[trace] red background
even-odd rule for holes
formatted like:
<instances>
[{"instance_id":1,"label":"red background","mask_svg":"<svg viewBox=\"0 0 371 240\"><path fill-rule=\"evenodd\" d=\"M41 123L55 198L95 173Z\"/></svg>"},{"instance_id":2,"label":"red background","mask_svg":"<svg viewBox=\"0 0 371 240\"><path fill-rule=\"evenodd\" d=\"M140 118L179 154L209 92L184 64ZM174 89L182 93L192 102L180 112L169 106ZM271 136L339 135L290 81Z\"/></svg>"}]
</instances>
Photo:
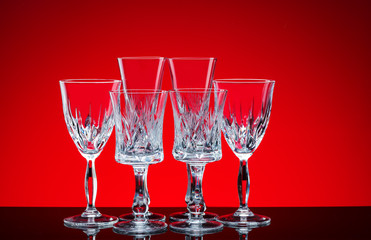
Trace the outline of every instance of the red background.
<instances>
[{"instance_id":1,"label":"red background","mask_svg":"<svg viewBox=\"0 0 371 240\"><path fill-rule=\"evenodd\" d=\"M116 57L129 56L211 56L217 58L215 78L236 77L270 78L276 81L270 125L261 145L250 160L252 182L250 206L371 206L371 184L370 124L370 28L371 16L368 1L215 1L161 1L70 1L29 1L9 0L0 2L1 104L0 206L85 206L83 181L85 162L70 138L64 121L58 80L66 78L120 78ZM161 163L150 167L148 183L151 197L151 206L185 206L186 178L185 164L174 160L171 154L173 135L172 111L168 101L165 116L164 142L165 160ZM131 206L134 193L134 178L131 166L117 164L114 159L114 134L97 160L98 189L97 206ZM223 139L223 158L218 162L207 165L204 178L204 194L207 206L238 206L237 186L238 161ZM171 86L168 67L166 67L163 87L168 90Z\"/></svg>"}]
</instances>

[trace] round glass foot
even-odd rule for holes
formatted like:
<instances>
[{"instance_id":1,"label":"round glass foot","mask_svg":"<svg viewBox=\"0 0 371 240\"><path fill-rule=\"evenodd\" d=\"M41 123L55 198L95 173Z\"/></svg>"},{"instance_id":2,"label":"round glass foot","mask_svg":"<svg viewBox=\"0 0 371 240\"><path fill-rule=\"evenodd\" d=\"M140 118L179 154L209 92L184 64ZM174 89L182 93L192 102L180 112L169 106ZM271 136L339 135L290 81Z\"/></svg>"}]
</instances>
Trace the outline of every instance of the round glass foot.
<instances>
[{"instance_id":1,"label":"round glass foot","mask_svg":"<svg viewBox=\"0 0 371 240\"><path fill-rule=\"evenodd\" d=\"M114 232L120 234L132 235L141 234L149 234L147 235L162 233L166 231L167 229L167 224L161 221L148 221L144 222L128 221L123 221L115 224L114 223L113 230Z\"/></svg>"},{"instance_id":2,"label":"round glass foot","mask_svg":"<svg viewBox=\"0 0 371 240\"><path fill-rule=\"evenodd\" d=\"M230 227L246 227L255 228L260 227L267 226L270 224L271 220L269 217L257 214L255 214L252 216L235 216L235 214L230 214L222 216L221 216L217 218L217 222L218 221L224 224L225 226Z\"/></svg>"},{"instance_id":3,"label":"round glass foot","mask_svg":"<svg viewBox=\"0 0 371 240\"><path fill-rule=\"evenodd\" d=\"M181 233L192 234L199 234L214 233L219 231L223 229L223 224L219 223L221 222L204 220L202 221L192 222L188 220L188 221L170 223L170 229L175 232Z\"/></svg>"},{"instance_id":4,"label":"round glass foot","mask_svg":"<svg viewBox=\"0 0 371 240\"><path fill-rule=\"evenodd\" d=\"M112 227L117 221L118 223L118 218L116 217L102 214L100 217L82 217L81 215L77 215L65 218L64 221L65 226L75 228L93 227L102 228Z\"/></svg>"},{"instance_id":5,"label":"round glass foot","mask_svg":"<svg viewBox=\"0 0 371 240\"><path fill-rule=\"evenodd\" d=\"M185 221L189 219L189 212L178 212L170 214L169 218L170 222L176 222ZM203 216L204 219L207 220L212 221L217 219L218 215L214 213L209 212L205 212Z\"/></svg>"},{"instance_id":6,"label":"round glass foot","mask_svg":"<svg viewBox=\"0 0 371 240\"><path fill-rule=\"evenodd\" d=\"M166 216L162 214L155 213L149 212L147 212L146 217L148 220L153 221L160 221L165 222L166 218ZM120 221L132 221L134 220L134 216L133 213L127 213L129 214L124 214L119 216Z\"/></svg>"}]
</instances>

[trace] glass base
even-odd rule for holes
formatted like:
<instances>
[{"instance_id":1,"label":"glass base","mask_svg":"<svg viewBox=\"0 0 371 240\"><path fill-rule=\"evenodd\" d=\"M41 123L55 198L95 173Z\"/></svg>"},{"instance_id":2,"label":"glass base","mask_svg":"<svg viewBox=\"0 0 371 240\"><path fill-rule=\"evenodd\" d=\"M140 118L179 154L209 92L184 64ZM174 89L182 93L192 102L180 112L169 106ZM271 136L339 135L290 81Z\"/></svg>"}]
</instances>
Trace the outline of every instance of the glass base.
<instances>
[{"instance_id":1,"label":"glass base","mask_svg":"<svg viewBox=\"0 0 371 240\"><path fill-rule=\"evenodd\" d=\"M153 221L160 221L165 222L166 218L166 216L162 214L155 213L149 212L147 212L146 217L148 220ZM132 213L127 213L129 214L124 214L119 216L120 221L133 221L134 219L134 214Z\"/></svg>"},{"instance_id":2,"label":"glass base","mask_svg":"<svg viewBox=\"0 0 371 240\"><path fill-rule=\"evenodd\" d=\"M100 217L82 217L81 215L77 215L65 218L64 221L65 226L73 228L83 228L87 227L92 228L92 227L101 228L105 228L112 227L117 221L118 223L118 218L116 217L102 214Z\"/></svg>"},{"instance_id":3,"label":"glass base","mask_svg":"<svg viewBox=\"0 0 371 240\"><path fill-rule=\"evenodd\" d=\"M190 215L189 212L178 212L170 214L169 218L170 222L177 222L184 221L188 220ZM218 215L214 213L209 212L205 212L203 216L204 219L207 220L212 221L217 219Z\"/></svg>"},{"instance_id":4,"label":"glass base","mask_svg":"<svg viewBox=\"0 0 371 240\"><path fill-rule=\"evenodd\" d=\"M143 222L127 221L124 221L114 224L113 229L114 232L120 234L132 235L141 234L146 234L150 235L153 234L157 234L165 232L167 229L167 224L161 221L149 221Z\"/></svg>"},{"instance_id":5,"label":"glass base","mask_svg":"<svg viewBox=\"0 0 371 240\"><path fill-rule=\"evenodd\" d=\"M95 236L99 233L101 229L112 227L113 226L102 227L96 228L98 227L83 227L69 226L65 224L64 225L64 226L69 228L81 230L85 233L88 237Z\"/></svg>"},{"instance_id":6,"label":"glass base","mask_svg":"<svg viewBox=\"0 0 371 240\"><path fill-rule=\"evenodd\" d=\"M251 216L237 216L234 214L230 214L222 216L221 216L217 218L217 222L218 221L224 224L225 226L230 227L235 227L233 228L242 227L256 228L259 227L267 226L270 224L271 220L269 217L257 214L255 214Z\"/></svg>"},{"instance_id":7,"label":"glass base","mask_svg":"<svg viewBox=\"0 0 371 240\"><path fill-rule=\"evenodd\" d=\"M223 224L219 223L221 222L204 220L202 221L192 222L188 220L188 221L170 223L170 229L175 232L181 233L192 234L199 234L214 233L222 230L223 228Z\"/></svg>"}]
</instances>

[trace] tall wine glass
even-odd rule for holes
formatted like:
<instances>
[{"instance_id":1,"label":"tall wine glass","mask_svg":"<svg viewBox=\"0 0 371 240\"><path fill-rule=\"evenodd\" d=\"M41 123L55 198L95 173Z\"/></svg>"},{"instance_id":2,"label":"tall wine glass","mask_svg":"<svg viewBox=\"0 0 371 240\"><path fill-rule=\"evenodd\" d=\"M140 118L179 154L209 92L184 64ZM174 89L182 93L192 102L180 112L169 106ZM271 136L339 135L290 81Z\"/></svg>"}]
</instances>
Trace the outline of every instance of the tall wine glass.
<instances>
[{"instance_id":1,"label":"tall wine glass","mask_svg":"<svg viewBox=\"0 0 371 240\"><path fill-rule=\"evenodd\" d=\"M166 58L162 57L154 57L145 56L141 57L122 57L118 58L118 61L121 75L123 82L123 90L142 89L140 90L149 89L159 91L161 90L162 84L164 67L166 62ZM148 211L147 214L148 219L158 221L165 221L166 217L165 215ZM133 212L126 214L119 215L119 219L124 221L133 220L134 218ZM147 186L145 186L146 190L145 193L148 194L148 204L150 204L150 198ZM147 175L144 176L147 178Z\"/></svg>"},{"instance_id":2,"label":"tall wine glass","mask_svg":"<svg viewBox=\"0 0 371 240\"><path fill-rule=\"evenodd\" d=\"M212 81L215 69L216 62L216 58L208 57L179 57L175 58L169 58L169 62L172 82L172 86L174 90L188 88L199 88L200 90L205 89L203 90L211 89L212 85ZM186 221L189 217L189 212L176 212L169 215L170 221ZM186 204L188 203L190 198L191 184L191 177L190 166L187 162L186 166L187 168L187 181L188 179L187 190L185 200ZM218 215L214 213L205 212L203 216L206 219L211 220L215 220Z\"/></svg>"},{"instance_id":3,"label":"tall wine glass","mask_svg":"<svg viewBox=\"0 0 371 240\"><path fill-rule=\"evenodd\" d=\"M133 166L136 184L134 201L132 207L134 218L133 220L119 222L114 225L114 231L126 234L139 234L144 233L151 234L166 231L168 225L161 221L151 221L147 215L149 202L149 196L147 190L147 174L148 166L152 164L156 164L162 161L164 157L163 150L162 134L163 130L163 118L167 95L166 91L130 90L111 92L111 98L114 109L114 114L116 134L116 145L115 160L119 163Z\"/></svg>"},{"instance_id":4,"label":"tall wine glass","mask_svg":"<svg viewBox=\"0 0 371 240\"><path fill-rule=\"evenodd\" d=\"M187 206L190 215L187 221L174 222L170 224L170 229L177 232L186 233L199 233L218 232L223 226L221 223L204 219L203 215L206 208L202 191L202 180L205 166L207 163L220 160L222 155L221 146L221 123L226 94L225 90L212 91L208 90L190 89L180 89L169 92L172 104L174 117L175 134L173 150L173 155L176 160L189 164L191 175L191 188L189 200Z\"/></svg>"},{"instance_id":5,"label":"tall wine glass","mask_svg":"<svg viewBox=\"0 0 371 240\"><path fill-rule=\"evenodd\" d=\"M95 159L99 156L110 136L114 125L112 104L111 106L109 91L115 90L119 90L121 82L120 80L84 79L78 79L74 80L64 80L60 81L60 86L62 95L63 109L66 124L69 132L77 148L81 154L87 161L87 166L85 176L85 193L87 201L87 206L84 212L80 215L69 217L64 219L64 223L68 226L75 227L103 227L111 226L118 221L117 217L110 216L102 214L96 209L95 203L97 192L97 180L95 168Z\"/></svg>"},{"instance_id":6,"label":"tall wine glass","mask_svg":"<svg viewBox=\"0 0 371 240\"><path fill-rule=\"evenodd\" d=\"M250 79L219 79L214 81L215 88L220 89L226 89L229 91L227 98L223 116L223 132L226 140L229 146L235 154L240 159L240 165L238 177L238 189L240 206L235 213L219 217L218 220L227 226L234 227L256 227L265 226L270 224L270 218L251 212L248 206L248 201L250 185L250 180L248 168L248 160L260 144L267 128L270 117L272 102L273 91L275 82L270 80Z\"/></svg>"}]
</instances>

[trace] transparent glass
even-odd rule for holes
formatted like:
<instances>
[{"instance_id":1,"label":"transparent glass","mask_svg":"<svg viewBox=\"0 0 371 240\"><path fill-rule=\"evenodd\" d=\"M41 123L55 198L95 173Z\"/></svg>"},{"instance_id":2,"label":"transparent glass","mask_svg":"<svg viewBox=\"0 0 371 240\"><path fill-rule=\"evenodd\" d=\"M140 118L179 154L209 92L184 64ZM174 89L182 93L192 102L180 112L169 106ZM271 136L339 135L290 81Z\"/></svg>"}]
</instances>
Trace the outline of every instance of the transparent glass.
<instances>
[{"instance_id":1,"label":"transparent glass","mask_svg":"<svg viewBox=\"0 0 371 240\"><path fill-rule=\"evenodd\" d=\"M81 155L87 160L87 166L85 176L85 193L87 201L87 206L84 212L80 215L69 217L64 219L64 223L68 226L73 227L104 227L111 226L118 221L117 217L102 214L95 208L95 203L97 192L97 180L95 168L95 159L99 156L110 136L114 126L112 106L110 100L109 91L115 90L119 90L121 82L120 80L84 79L78 79L74 80L61 80L60 85L62 97L64 116L68 131Z\"/></svg>"},{"instance_id":2,"label":"transparent glass","mask_svg":"<svg viewBox=\"0 0 371 240\"><path fill-rule=\"evenodd\" d=\"M123 89L146 89L161 90L164 68L166 62L166 58L162 57L149 57L146 56L142 57L122 57L118 58L118 60L122 81L123 79Z\"/></svg>"},{"instance_id":3,"label":"transparent glass","mask_svg":"<svg viewBox=\"0 0 371 240\"><path fill-rule=\"evenodd\" d=\"M221 123L224 104L227 92L223 90L213 91L209 90L187 89L178 89L170 92L170 96L173 109L175 132L173 151L173 155L176 160L184 162L188 164L191 172L191 186L189 200L187 203L187 208L190 215L188 220L170 223L170 229L177 232L186 233L201 233L216 232L223 228L222 224L218 222L205 219L203 216L206 209L202 191L202 182L205 165L208 163L220 160L222 156L221 145Z\"/></svg>"},{"instance_id":4,"label":"transparent glass","mask_svg":"<svg viewBox=\"0 0 371 240\"><path fill-rule=\"evenodd\" d=\"M249 79L221 79L213 81L215 89L224 89L228 90L228 94L223 116L223 132L226 140L229 146L235 154L240 159L240 165L238 177L238 190L240 206L235 213L219 217L218 220L227 226L236 227L256 227L265 226L270 224L270 218L251 212L248 206L248 201L250 185L250 180L248 168L248 160L257 148L262 140L269 122L271 111L273 92L275 82L271 80Z\"/></svg>"},{"instance_id":5,"label":"transparent glass","mask_svg":"<svg viewBox=\"0 0 371 240\"><path fill-rule=\"evenodd\" d=\"M118 163L131 165L134 169L135 181L136 182L135 195L132 207L134 219L120 222L114 225L114 231L125 234L156 233L166 231L167 224L161 221L154 221L150 220L147 214L149 205L149 197L147 189L147 173L149 165L158 163L163 160L163 144L162 140L163 124L163 119L167 96L167 91L126 90L122 91L111 92L111 98L114 109L114 114L116 134L116 147L115 158Z\"/></svg>"},{"instance_id":6,"label":"transparent glass","mask_svg":"<svg viewBox=\"0 0 371 240\"><path fill-rule=\"evenodd\" d=\"M178 58L169 58L170 71L171 75L172 82L172 86L174 90L187 88L198 88L201 90L206 90L212 88L212 81L214 74L216 62L216 58L208 57L180 57ZM170 221L186 221L189 217L189 212L178 212L172 213L169 217ZM187 181L188 179L187 190L185 199L186 205L188 202L190 197L191 183L191 175L190 168L189 164L186 164L187 170ZM218 215L214 213L205 212L203 216L206 219L215 220Z\"/></svg>"},{"instance_id":7,"label":"transparent glass","mask_svg":"<svg viewBox=\"0 0 371 240\"><path fill-rule=\"evenodd\" d=\"M205 232L198 233L198 232L182 233L180 233L185 235L185 240L203 240L203 238L205 235L212 234L216 234L214 233L220 232L224 229L222 228L214 232L205 233Z\"/></svg>"},{"instance_id":8,"label":"transparent glass","mask_svg":"<svg viewBox=\"0 0 371 240\"><path fill-rule=\"evenodd\" d=\"M87 240L95 240L97 236L101 229L111 227L113 226L101 227L74 227L64 224L65 226L66 227L74 229L80 230L86 234L87 238Z\"/></svg>"},{"instance_id":9,"label":"transparent glass","mask_svg":"<svg viewBox=\"0 0 371 240\"><path fill-rule=\"evenodd\" d=\"M165 64L167 59L163 57L153 57L145 56L143 57L124 57L118 58L121 76L123 81L123 89L126 90L140 89L141 90L149 89L157 91L160 91L162 86L163 73ZM166 218L165 215L148 211L147 216L150 220L165 221ZM135 216L131 213L119 215L119 220L126 221L133 220ZM150 203L150 198L149 193L147 188L145 193L148 194L148 200ZM147 178L147 175L144 177Z\"/></svg>"}]
</instances>

